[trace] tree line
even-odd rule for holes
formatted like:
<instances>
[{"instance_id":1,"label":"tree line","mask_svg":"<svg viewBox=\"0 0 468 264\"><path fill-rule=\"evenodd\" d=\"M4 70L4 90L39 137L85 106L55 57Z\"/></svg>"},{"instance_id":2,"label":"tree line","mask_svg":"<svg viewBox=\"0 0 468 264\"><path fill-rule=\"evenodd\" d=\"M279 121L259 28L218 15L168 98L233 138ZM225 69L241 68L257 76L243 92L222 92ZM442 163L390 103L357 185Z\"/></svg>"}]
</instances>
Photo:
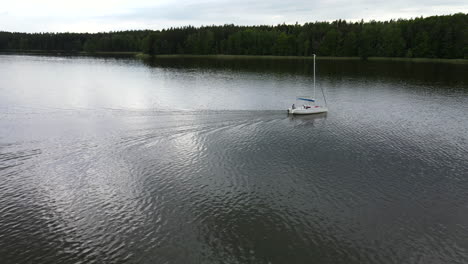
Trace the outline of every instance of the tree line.
<instances>
[{"instance_id":1,"label":"tree line","mask_svg":"<svg viewBox=\"0 0 468 264\"><path fill-rule=\"evenodd\" d=\"M458 14L421 18L392 20L388 21L352 22L341 20L288 25L284 24L273 26L241 26L231 25L194 27L190 26L157 30L143 30L102 33L24 33L0 32L0 50L31 50L77 52L143 52L150 55L165 54L199 54L266 55L309 56L315 53L324 56L358 56L364 58L372 56L383 57L458 58L468 59L468 14L458 13Z\"/></svg>"}]
</instances>

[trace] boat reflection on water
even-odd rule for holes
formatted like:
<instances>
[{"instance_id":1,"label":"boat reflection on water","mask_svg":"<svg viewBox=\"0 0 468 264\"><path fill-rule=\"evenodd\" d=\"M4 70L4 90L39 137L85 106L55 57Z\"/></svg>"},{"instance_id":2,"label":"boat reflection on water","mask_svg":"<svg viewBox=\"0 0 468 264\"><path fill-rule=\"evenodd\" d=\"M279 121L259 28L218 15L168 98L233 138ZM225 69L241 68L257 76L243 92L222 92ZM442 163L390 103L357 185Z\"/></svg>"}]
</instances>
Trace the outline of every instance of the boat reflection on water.
<instances>
[{"instance_id":1,"label":"boat reflection on water","mask_svg":"<svg viewBox=\"0 0 468 264\"><path fill-rule=\"evenodd\" d=\"M308 115L296 115L288 114L288 119L289 117L290 122L294 122L294 125L304 126L308 126L312 125L313 126L315 121L328 118L327 117L327 112L323 113Z\"/></svg>"}]
</instances>

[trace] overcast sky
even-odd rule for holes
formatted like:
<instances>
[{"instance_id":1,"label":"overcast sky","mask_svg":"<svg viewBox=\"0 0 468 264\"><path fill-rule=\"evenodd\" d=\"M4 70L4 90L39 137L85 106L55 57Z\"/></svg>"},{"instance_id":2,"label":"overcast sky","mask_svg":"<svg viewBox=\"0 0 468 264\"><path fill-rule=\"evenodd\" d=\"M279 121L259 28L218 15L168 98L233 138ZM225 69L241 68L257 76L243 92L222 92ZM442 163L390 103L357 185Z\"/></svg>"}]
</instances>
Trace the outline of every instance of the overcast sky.
<instances>
[{"instance_id":1,"label":"overcast sky","mask_svg":"<svg viewBox=\"0 0 468 264\"><path fill-rule=\"evenodd\" d=\"M385 20L401 18L459 13L468 13L468 0L356 0L352 1L334 0L298 0L294 1L286 0L193 0L179 1L157 0L0 0L0 31L37 32L94 32L139 29L161 29L175 26L192 25L198 26L202 25L225 24L249 25L286 23L324 21L330 21L338 19L354 20Z\"/></svg>"}]
</instances>

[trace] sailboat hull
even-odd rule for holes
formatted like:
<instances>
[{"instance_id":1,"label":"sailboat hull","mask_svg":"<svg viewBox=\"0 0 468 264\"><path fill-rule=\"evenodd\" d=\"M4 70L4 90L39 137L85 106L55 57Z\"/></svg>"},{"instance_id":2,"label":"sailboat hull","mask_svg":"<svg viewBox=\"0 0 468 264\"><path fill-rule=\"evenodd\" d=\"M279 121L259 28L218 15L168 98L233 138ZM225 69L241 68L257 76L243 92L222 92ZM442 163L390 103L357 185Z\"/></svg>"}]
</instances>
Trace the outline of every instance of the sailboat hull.
<instances>
[{"instance_id":1,"label":"sailboat hull","mask_svg":"<svg viewBox=\"0 0 468 264\"><path fill-rule=\"evenodd\" d=\"M303 109L293 109L289 108L288 111L289 114L299 115L303 115L316 114L328 112L328 109L325 107L311 107L313 108Z\"/></svg>"}]
</instances>

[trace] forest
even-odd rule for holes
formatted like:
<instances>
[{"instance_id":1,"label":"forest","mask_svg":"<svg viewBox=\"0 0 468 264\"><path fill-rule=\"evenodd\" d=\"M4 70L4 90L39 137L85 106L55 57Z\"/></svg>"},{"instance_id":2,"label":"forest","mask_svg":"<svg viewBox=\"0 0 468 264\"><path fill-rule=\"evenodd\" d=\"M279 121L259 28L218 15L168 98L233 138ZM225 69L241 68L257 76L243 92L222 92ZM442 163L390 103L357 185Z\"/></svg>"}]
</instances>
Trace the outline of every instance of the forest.
<instances>
[{"instance_id":1,"label":"forest","mask_svg":"<svg viewBox=\"0 0 468 264\"><path fill-rule=\"evenodd\" d=\"M282 24L274 26L238 26L230 24L195 27L190 26L157 30L141 30L100 33L21 33L0 31L0 51L38 51L61 52L141 52L152 55L165 54L198 54L202 55L217 54L249 55L309 56L315 53L321 56L366 57L448 58L468 58L468 14L458 13L459 14L392 20L388 21L350 22L339 20L331 22L316 22L301 24Z\"/></svg>"}]
</instances>

